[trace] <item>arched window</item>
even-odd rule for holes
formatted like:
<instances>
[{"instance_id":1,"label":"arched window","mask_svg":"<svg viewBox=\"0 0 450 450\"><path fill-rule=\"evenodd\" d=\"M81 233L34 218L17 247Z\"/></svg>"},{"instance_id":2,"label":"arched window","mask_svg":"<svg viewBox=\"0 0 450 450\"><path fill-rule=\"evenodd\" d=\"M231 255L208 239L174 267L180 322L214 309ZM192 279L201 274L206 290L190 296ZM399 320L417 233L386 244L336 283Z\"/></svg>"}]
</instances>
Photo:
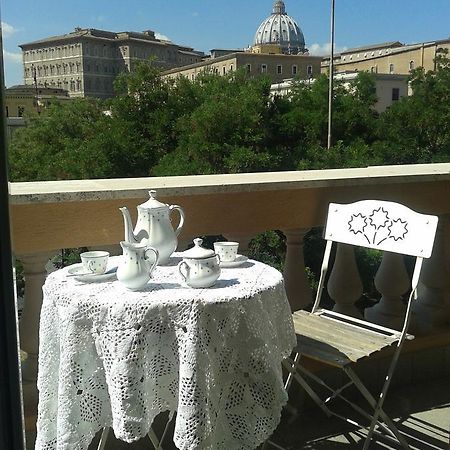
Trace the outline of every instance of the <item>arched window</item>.
<instances>
[{"instance_id":1,"label":"arched window","mask_svg":"<svg viewBox=\"0 0 450 450\"><path fill-rule=\"evenodd\" d=\"M409 63L409 69L410 71L414 69L415 68L415 64L414 60L411 60Z\"/></svg>"},{"instance_id":2,"label":"arched window","mask_svg":"<svg viewBox=\"0 0 450 450\"><path fill-rule=\"evenodd\" d=\"M394 73L394 65L392 62L389 66L389 73L392 74Z\"/></svg>"}]
</instances>

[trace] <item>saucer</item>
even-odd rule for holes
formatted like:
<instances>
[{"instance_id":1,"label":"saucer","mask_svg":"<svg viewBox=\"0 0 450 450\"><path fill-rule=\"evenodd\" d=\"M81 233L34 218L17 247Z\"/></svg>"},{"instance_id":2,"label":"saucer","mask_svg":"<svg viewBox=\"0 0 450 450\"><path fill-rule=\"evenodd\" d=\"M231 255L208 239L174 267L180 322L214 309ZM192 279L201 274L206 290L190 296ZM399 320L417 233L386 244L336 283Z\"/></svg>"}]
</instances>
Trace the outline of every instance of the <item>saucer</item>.
<instances>
[{"instance_id":1,"label":"saucer","mask_svg":"<svg viewBox=\"0 0 450 450\"><path fill-rule=\"evenodd\" d=\"M240 255L238 254L235 259L234 261L221 261L220 263L220 267L224 268L228 268L237 267L243 264L248 261L248 257L243 255Z\"/></svg>"},{"instance_id":2,"label":"saucer","mask_svg":"<svg viewBox=\"0 0 450 450\"><path fill-rule=\"evenodd\" d=\"M90 273L86 273L86 269L80 264L78 264L73 266L68 269L68 274L76 280L84 282L101 282L113 279L116 275L117 270L117 266L112 267L108 268L106 272L101 274Z\"/></svg>"}]
</instances>

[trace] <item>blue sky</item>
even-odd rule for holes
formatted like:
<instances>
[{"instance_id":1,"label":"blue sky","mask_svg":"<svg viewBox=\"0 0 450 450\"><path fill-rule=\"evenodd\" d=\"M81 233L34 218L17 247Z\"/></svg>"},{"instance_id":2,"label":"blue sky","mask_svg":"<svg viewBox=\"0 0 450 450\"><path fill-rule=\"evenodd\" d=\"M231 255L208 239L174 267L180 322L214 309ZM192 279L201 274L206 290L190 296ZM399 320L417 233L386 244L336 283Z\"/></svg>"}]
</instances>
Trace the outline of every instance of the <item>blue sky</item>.
<instances>
[{"instance_id":1,"label":"blue sky","mask_svg":"<svg viewBox=\"0 0 450 450\"><path fill-rule=\"evenodd\" d=\"M45 37L71 32L76 26L97 28L113 31L139 31L151 29L179 44L187 45L206 52L213 48L246 48L251 42L259 23L271 13L273 0L250 1L246 0L130 0L125 1L111 0L0 0L3 37L6 85L20 84L22 80L21 55L18 45ZM336 44L337 50L388 41L398 40L404 43L411 43L448 38L450 34L450 0L336 0ZM307 47L315 54L323 54L329 47L329 16L330 0L285 0L287 13L295 19L304 32Z\"/></svg>"}]
</instances>

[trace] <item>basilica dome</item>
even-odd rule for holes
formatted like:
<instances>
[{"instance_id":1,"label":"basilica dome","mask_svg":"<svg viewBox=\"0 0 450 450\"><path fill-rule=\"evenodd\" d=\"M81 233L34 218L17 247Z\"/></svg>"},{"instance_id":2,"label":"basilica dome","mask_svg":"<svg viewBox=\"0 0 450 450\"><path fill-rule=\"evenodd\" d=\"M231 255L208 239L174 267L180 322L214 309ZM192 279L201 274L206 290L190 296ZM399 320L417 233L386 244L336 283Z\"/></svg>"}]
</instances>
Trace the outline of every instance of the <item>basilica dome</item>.
<instances>
[{"instance_id":1,"label":"basilica dome","mask_svg":"<svg viewBox=\"0 0 450 450\"><path fill-rule=\"evenodd\" d=\"M305 52L305 42L303 34L300 28L294 19L289 16L286 12L284 1L280 0L274 1L272 14L261 23L256 32L252 46L260 46L273 44L280 45L282 53L289 54L300 54Z\"/></svg>"}]
</instances>

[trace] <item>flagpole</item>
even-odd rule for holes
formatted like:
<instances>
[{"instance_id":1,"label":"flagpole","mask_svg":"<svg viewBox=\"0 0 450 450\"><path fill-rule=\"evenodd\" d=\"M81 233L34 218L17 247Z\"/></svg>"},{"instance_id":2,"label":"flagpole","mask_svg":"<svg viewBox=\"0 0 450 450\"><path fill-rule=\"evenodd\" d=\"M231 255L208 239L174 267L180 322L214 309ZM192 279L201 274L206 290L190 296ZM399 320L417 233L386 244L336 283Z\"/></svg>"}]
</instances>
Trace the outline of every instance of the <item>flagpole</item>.
<instances>
[{"instance_id":1,"label":"flagpole","mask_svg":"<svg viewBox=\"0 0 450 450\"><path fill-rule=\"evenodd\" d=\"M335 0L331 0L330 19L330 40L331 46L330 51L329 74L329 81L328 104L328 128L327 149L330 149L332 144L332 110L333 98L334 64L334 34L335 36L334 26L335 22L334 13Z\"/></svg>"}]
</instances>

